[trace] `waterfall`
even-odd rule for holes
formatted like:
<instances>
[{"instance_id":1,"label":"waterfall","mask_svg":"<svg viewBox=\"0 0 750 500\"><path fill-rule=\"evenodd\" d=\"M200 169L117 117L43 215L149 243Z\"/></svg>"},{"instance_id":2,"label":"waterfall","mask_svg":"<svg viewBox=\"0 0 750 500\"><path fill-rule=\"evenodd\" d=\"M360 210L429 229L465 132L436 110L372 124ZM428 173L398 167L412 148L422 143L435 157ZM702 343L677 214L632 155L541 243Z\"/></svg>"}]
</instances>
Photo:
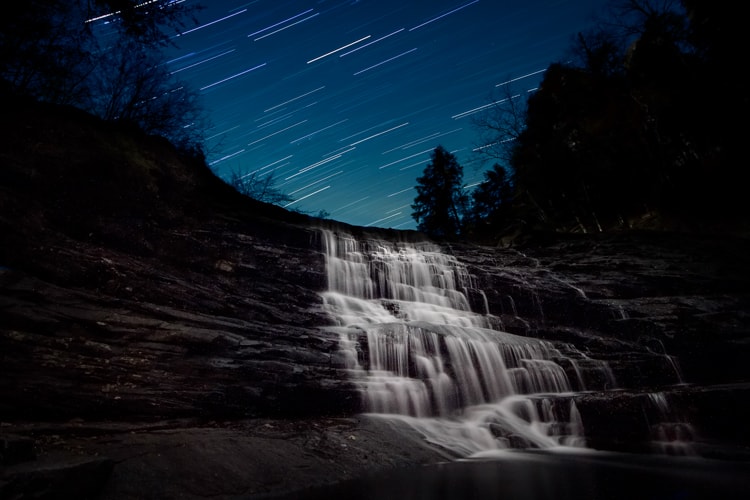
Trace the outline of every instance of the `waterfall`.
<instances>
[{"instance_id":1,"label":"waterfall","mask_svg":"<svg viewBox=\"0 0 750 500\"><path fill-rule=\"evenodd\" d=\"M585 446L582 421L574 398L576 390L612 388L616 383L605 362L590 359L570 345L564 351L547 341L510 334L499 329L500 321L488 314L485 295L477 289L466 267L431 243L403 244L374 240L360 241L352 237L322 230L323 244L327 260L328 290L322 294L325 306L337 323L341 351L352 381L360 390L366 411L384 418L398 419L417 429L431 442L462 456L507 448ZM480 297L481 311L472 311L469 296Z\"/></svg>"},{"instance_id":2,"label":"waterfall","mask_svg":"<svg viewBox=\"0 0 750 500\"><path fill-rule=\"evenodd\" d=\"M692 425L680 418L667 401L667 395L662 392L648 393L648 400L650 404L651 413L657 413L652 417L653 421L649 423L652 436L652 445L655 451L662 454L675 455L695 455L692 443L695 431Z\"/></svg>"}]
</instances>

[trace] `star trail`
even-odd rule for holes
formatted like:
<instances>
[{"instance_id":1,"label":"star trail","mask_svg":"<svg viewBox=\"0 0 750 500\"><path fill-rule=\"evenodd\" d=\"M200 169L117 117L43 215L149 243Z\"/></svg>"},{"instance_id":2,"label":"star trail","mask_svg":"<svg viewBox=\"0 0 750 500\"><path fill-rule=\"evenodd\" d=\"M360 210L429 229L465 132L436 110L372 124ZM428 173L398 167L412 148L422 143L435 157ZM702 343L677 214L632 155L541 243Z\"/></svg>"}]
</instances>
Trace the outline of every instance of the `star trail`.
<instances>
[{"instance_id":1,"label":"star trail","mask_svg":"<svg viewBox=\"0 0 750 500\"><path fill-rule=\"evenodd\" d=\"M212 0L197 14L198 22L173 38L175 46L168 51L169 72L198 91L212 128L205 132L208 162L219 177L272 175L277 188L292 198L286 207L315 215L324 210L334 219L356 225L414 229L410 205L416 194L414 187L433 149L440 144L456 155L463 167L466 186L476 185L490 166L476 156L478 133L471 120L490 106L493 99L533 92L550 63L564 60L574 34L589 27L596 9L603 7L604 0L463 0L347 0L288 1L270 0Z\"/></svg>"}]
</instances>

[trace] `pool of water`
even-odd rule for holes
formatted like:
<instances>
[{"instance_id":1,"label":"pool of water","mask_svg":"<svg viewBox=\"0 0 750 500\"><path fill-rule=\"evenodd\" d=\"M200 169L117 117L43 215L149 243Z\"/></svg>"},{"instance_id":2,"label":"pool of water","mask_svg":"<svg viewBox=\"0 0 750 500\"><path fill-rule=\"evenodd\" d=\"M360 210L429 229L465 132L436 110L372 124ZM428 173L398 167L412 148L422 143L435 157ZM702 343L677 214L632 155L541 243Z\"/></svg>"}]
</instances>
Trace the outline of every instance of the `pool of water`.
<instances>
[{"instance_id":1,"label":"pool of water","mask_svg":"<svg viewBox=\"0 0 750 500\"><path fill-rule=\"evenodd\" d=\"M316 488L280 497L284 500L351 499L383 500L387 499L436 500L497 499L509 500L622 499L647 500L665 499L684 500L750 500L750 462L735 462L692 457L665 457L590 451L575 452L549 451L540 452L510 451L483 457L414 468L402 469L329 486Z\"/></svg>"}]
</instances>

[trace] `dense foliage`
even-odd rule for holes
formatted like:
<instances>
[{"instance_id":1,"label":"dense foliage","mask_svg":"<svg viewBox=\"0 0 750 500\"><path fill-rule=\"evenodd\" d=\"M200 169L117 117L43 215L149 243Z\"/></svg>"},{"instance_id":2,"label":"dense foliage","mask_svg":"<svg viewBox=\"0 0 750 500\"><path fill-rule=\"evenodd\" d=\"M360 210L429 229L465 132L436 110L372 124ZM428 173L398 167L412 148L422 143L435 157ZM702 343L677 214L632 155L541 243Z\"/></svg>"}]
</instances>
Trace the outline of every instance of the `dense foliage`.
<instances>
[{"instance_id":1,"label":"dense foliage","mask_svg":"<svg viewBox=\"0 0 750 500\"><path fill-rule=\"evenodd\" d=\"M472 194L472 205L462 218L463 234L481 239L494 239L520 226L565 231L594 231L645 226L647 219L663 227L669 225L684 228L742 224L750 214L740 161L749 108L748 77L736 69L743 46L738 11L729 2L708 0L615 0L600 23L589 32L580 34L572 48L571 62L550 65L538 90L521 107L511 92L477 123L484 144L491 146L481 150L503 164L496 163ZM430 200L424 196L425 186L420 189L422 213L430 213ZM418 180L422 184L435 180L428 176ZM444 227L454 232L452 219Z\"/></svg>"}]
</instances>

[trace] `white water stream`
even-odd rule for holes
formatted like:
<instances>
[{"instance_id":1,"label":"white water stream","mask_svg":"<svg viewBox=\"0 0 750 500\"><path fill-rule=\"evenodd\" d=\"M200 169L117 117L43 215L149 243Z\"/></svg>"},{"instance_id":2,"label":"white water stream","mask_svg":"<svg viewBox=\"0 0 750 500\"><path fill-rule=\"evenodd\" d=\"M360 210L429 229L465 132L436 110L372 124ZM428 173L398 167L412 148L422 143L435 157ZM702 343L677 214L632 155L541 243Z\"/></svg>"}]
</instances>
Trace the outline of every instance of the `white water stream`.
<instances>
[{"instance_id":1,"label":"white water stream","mask_svg":"<svg viewBox=\"0 0 750 500\"><path fill-rule=\"evenodd\" d=\"M549 342L499 331L500 320L487 314L486 299L482 311L472 311L467 296L469 291L482 297L482 292L474 287L467 268L432 244L399 244L375 240L359 241L351 236L322 231L327 261L328 291L323 294L324 303L339 326L340 344L351 378L360 390L366 410L385 418L398 419L418 429L428 441L464 456L505 448L536 447L584 446L583 425L574 400L575 390L615 387L616 383L606 363L588 358L572 346L566 346L564 354Z\"/></svg>"}]
</instances>

